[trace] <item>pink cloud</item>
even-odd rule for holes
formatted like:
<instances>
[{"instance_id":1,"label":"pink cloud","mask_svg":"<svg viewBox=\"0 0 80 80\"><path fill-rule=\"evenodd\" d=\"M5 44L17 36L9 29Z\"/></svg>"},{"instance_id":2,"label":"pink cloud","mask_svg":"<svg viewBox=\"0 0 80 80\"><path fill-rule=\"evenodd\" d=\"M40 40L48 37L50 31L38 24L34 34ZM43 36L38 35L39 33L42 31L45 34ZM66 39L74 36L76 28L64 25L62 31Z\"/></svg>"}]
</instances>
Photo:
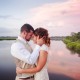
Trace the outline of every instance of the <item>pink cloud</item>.
<instances>
[{"instance_id":1,"label":"pink cloud","mask_svg":"<svg viewBox=\"0 0 80 80\"><path fill-rule=\"evenodd\" d=\"M32 14L32 15L29 21L30 23L37 27L42 26L43 26L49 30L50 32L53 31L55 32L51 33L52 36L53 34L56 35L66 35L70 34L70 32L75 32L80 31L80 27L79 29L80 23L80 0L68 0L68 1L60 3L51 3L47 4L49 3L43 5L36 8L34 8L30 11ZM76 31L75 28L75 27L77 27ZM73 27L73 31L72 29ZM69 28L69 31L68 30Z\"/></svg>"}]
</instances>

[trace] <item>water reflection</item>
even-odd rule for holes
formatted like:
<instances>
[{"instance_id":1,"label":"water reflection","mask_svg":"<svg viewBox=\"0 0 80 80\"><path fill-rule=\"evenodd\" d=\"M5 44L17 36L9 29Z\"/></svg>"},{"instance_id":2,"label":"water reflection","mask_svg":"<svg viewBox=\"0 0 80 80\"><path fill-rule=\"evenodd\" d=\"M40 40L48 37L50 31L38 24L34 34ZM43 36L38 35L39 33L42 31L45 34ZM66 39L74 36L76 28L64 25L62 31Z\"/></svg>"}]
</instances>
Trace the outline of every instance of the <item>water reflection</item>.
<instances>
[{"instance_id":1,"label":"water reflection","mask_svg":"<svg viewBox=\"0 0 80 80\"><path fill-rule=\"evenodd\" d=\"M65 44L61 41L52 41L51 44L51 48L49 50L49 57L48 68L50 79L51 80L71 80L75 79L76 80L80 80L80 57L79 57L80 55L76 54L74 54L69 50L67 49ZM0 78L1 76L0 80L10 80L14 80L15 74L16 76L15 71L15 65L13 59L13 58L10 53L10 48L11 44L15 41L0 41ZM5 76L5 79L4 78Z\"/></svg>"},{"instance_id":2,"label":"water reflection","mask_svg":"<svg viewBox=\"0 0 80 80\"><path fill-rule=\"evenodd\" d=\"M52 41L51 48L49 52L50 53L49 58L49 64L48 69L49 67L49 72L54 73L58 74L56 73L63 74L72 78L76 79L80 79L80 57L78 57L78 54L76 54L72 55L71 51L70 51L67 49L65 44L61 41Z\"/></svg>"},{"instance_id":3,"label":"water reflection","mask_svg":"<svg viewBox=\"0 0 80 80\"><path fill-rule=\"evenodd\" d=\"M80 57L80 53L76 53L75 51L71 50L70 49L71 54L74 54L72 55L77 54L78 54L78 57Z\"/></svg>"}]
</instances>

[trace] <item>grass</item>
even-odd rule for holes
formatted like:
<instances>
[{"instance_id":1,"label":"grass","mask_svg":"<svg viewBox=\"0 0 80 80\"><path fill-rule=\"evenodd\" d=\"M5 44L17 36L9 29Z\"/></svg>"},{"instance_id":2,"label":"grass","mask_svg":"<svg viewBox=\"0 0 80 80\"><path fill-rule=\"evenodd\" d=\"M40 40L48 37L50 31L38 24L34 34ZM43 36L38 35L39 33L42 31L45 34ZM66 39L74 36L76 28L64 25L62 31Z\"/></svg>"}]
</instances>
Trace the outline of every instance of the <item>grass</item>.
<instances>
[{"instance_id":1,"label":"grass","mask_svg":"<svg viewBox=\"0 0 80 80\"><path fill-rule=\"evenodd\" d=\"M80 40L73 42L72 41L68 39L64 39L63 41L66 45L68 49L72 50L80 54Z\"/></svg>"},{"instance_id":2,"label":"grass","mask_svg":"<svg viewBox=\"0 0 80 80\"><path fill-rule=\"evenodd\" d=\"M16 40L16 37L0 37L0 41L3 40Z\"/></svg>"}]
</instances>

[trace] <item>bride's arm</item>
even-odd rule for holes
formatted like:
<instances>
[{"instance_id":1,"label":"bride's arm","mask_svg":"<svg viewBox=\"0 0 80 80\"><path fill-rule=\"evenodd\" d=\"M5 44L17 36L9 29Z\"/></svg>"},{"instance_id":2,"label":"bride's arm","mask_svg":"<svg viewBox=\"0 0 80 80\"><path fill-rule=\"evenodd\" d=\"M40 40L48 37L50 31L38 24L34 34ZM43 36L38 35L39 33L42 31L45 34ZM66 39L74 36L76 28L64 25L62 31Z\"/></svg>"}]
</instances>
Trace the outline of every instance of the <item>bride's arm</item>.
<instances>
[{"instance_id":1,"label":"bride's arm","mask_svg":"<svg viewBox=\"0 0 80 80\"><path fill-rule=\"evenodd\" d=\"M44 66L47 60L47 55L48 57L47 51L45 51L41 50L40 53L38 63L36 67L28 69L22 69L18 68L16 69L17 73L35 73L40 71Z\"/></svg>"}]
</instances>

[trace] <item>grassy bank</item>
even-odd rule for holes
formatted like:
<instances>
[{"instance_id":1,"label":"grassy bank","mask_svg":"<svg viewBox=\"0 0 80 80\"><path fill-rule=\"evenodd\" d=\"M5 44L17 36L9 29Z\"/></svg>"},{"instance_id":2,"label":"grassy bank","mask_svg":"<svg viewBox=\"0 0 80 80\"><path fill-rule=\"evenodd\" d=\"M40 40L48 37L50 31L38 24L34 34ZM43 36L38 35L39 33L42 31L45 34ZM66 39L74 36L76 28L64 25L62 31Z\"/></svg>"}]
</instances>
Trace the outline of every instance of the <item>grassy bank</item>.
<instances>
[{"instance_id":1,"label":"grassy bank","mask_svg":"<svg viewBox=\"0 0 80 80\"><path fill-rule=\"evenodd\" d=\"M76 52L80 54L80 35L79 36L76 35L80 33L79 33L76 34L71 36L66 37L64 40L63 40L67 47L68 48L71 50Z\"/></svg>"},{"instance_id":2,"label":"grassy bank","mask_svg":"<svg viewBox=\"0 0 80 80\"><path fill-rule=\"evenodd\" d=\"M15 37L0 37L0 41L3 40L15 40L17 38Z\"/></svg>"},{"instance_id":3,"label":"grassy bank","mask_svg":"<svg viewBox=\"0 0 80 80\"><path fill-rule=\"evenodd\" d=\"M64 43L66 43L67 48L68 48L78 53L80 53L80 41L71 42L70 40L64 39Z\"/></svg>"}]
</instances>

